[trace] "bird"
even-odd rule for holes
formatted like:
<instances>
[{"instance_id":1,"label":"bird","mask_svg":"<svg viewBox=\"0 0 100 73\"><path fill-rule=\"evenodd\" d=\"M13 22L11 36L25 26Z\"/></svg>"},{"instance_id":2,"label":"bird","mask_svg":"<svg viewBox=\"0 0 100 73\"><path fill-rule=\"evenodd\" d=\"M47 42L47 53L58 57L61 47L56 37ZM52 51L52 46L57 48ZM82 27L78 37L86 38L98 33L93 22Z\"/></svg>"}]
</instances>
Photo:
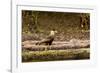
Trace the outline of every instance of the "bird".
<instances>
[{"instance_id":1,"label":"bird","mask_svg":"<svg viewBox=\"0 0 100 73\"><path fill-rule=\"evenodd\" d=\"M42 40L36 43L36 45L43 45L41 44L48 45L52 45L53 40L54 42L55 35L57 32L54 28L52 31L51 29L49 36L46 37L48 38L45 38Z\"/></svg>"}]
</instances>

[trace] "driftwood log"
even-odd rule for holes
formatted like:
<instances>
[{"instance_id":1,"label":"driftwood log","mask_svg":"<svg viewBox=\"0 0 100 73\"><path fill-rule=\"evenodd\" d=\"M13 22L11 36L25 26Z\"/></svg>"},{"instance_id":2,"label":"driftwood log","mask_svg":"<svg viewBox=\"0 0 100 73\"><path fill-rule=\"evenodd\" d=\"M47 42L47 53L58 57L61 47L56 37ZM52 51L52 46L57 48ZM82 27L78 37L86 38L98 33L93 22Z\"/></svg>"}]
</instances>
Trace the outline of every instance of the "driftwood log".
<instances>
[{"instance_id":1,"label":"driftwood log","mask_svg":"<svg viewBox=\"0 0 100 73\"><path fill-rule=\"evenodd\" d=\"M59 50L72 49L76 49L85 48L89 48L90 46L90 42L87 40L82 41L84 40L79 41L81 40L79 40L75 41L77 40L73 41L67 41L69 42L63 41L56 41L51 44L53 45L48 46L50 45L34 45L39 41L26 41L22 42L22 49L24 50L37 51L51 50Z\"/></svg>"},{"instance_id":2,"label":"driftwood log","mask_svg":"<svg viewBox=\"0 0 100 73\"><path fill-rule=\"evenodd\" d=\"M69 49L67 50L55 50L41 51L27 51L22 53L22 62L35 62L46 61L50 61L63 60L74 60L85 59L89 59L90 57L90 49Z\"/></svg>"}]
</instances>

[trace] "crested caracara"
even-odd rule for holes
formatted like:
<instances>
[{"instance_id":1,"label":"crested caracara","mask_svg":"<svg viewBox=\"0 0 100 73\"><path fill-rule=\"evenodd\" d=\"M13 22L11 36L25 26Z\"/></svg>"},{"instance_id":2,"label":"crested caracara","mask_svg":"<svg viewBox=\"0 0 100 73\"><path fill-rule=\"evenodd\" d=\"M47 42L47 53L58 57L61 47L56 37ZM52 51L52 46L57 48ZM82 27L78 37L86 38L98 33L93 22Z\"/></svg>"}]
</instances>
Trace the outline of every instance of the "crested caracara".
<instances>
[{"instance_id":1,"label":"crested caracara","mask_svg":"<svg viewBox=\"0 0 100 73\"><path fill-rule=\"evenodd\" d=\"M54 40L55 36L55 34L58 32L54 30L51 30L49 36L46 38L36 43L36 45L41 45L42 44L47 45L51 45Z\"/></svg>"}]
</instances>

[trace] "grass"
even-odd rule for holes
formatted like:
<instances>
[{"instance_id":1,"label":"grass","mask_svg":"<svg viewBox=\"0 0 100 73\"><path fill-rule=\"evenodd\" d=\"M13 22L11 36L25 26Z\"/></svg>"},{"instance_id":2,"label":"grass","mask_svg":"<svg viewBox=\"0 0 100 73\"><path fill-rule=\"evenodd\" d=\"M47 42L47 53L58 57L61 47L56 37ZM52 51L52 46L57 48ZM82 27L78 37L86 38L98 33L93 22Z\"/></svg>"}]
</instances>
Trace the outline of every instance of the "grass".
<instances>
[{"instance_id":1,"label":"grass","mask_svg":"<svg viewBox=\"0 0 100 73\"><path fill-rule=\"evenodd\" d=\"M41 51L23 51L22 54L22 62L35 62L48 61L64 60L71 60L84 59L89 59L90 57L90 52L89 48L83 48L81 49L75 49L61 50L55 50Z\"/></svg>"}]
</instances>

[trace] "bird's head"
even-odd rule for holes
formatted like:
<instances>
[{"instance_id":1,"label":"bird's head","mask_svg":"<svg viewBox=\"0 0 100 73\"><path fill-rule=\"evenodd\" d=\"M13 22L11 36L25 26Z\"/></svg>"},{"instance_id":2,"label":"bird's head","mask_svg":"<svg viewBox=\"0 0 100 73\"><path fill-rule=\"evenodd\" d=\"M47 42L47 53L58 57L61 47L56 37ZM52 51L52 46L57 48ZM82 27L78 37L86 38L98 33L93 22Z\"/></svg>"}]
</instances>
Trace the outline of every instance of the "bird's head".
<instances>
[{"instance_id":1,"label":"bird's head","mask_svg":"<svg viewBox=\"0 0 100 73\"><path fill-rule=\"evenodd\" d=\"M58 32L54 29L50 31L50 35L54 35Z\"/></svg>"}]
</instances>

